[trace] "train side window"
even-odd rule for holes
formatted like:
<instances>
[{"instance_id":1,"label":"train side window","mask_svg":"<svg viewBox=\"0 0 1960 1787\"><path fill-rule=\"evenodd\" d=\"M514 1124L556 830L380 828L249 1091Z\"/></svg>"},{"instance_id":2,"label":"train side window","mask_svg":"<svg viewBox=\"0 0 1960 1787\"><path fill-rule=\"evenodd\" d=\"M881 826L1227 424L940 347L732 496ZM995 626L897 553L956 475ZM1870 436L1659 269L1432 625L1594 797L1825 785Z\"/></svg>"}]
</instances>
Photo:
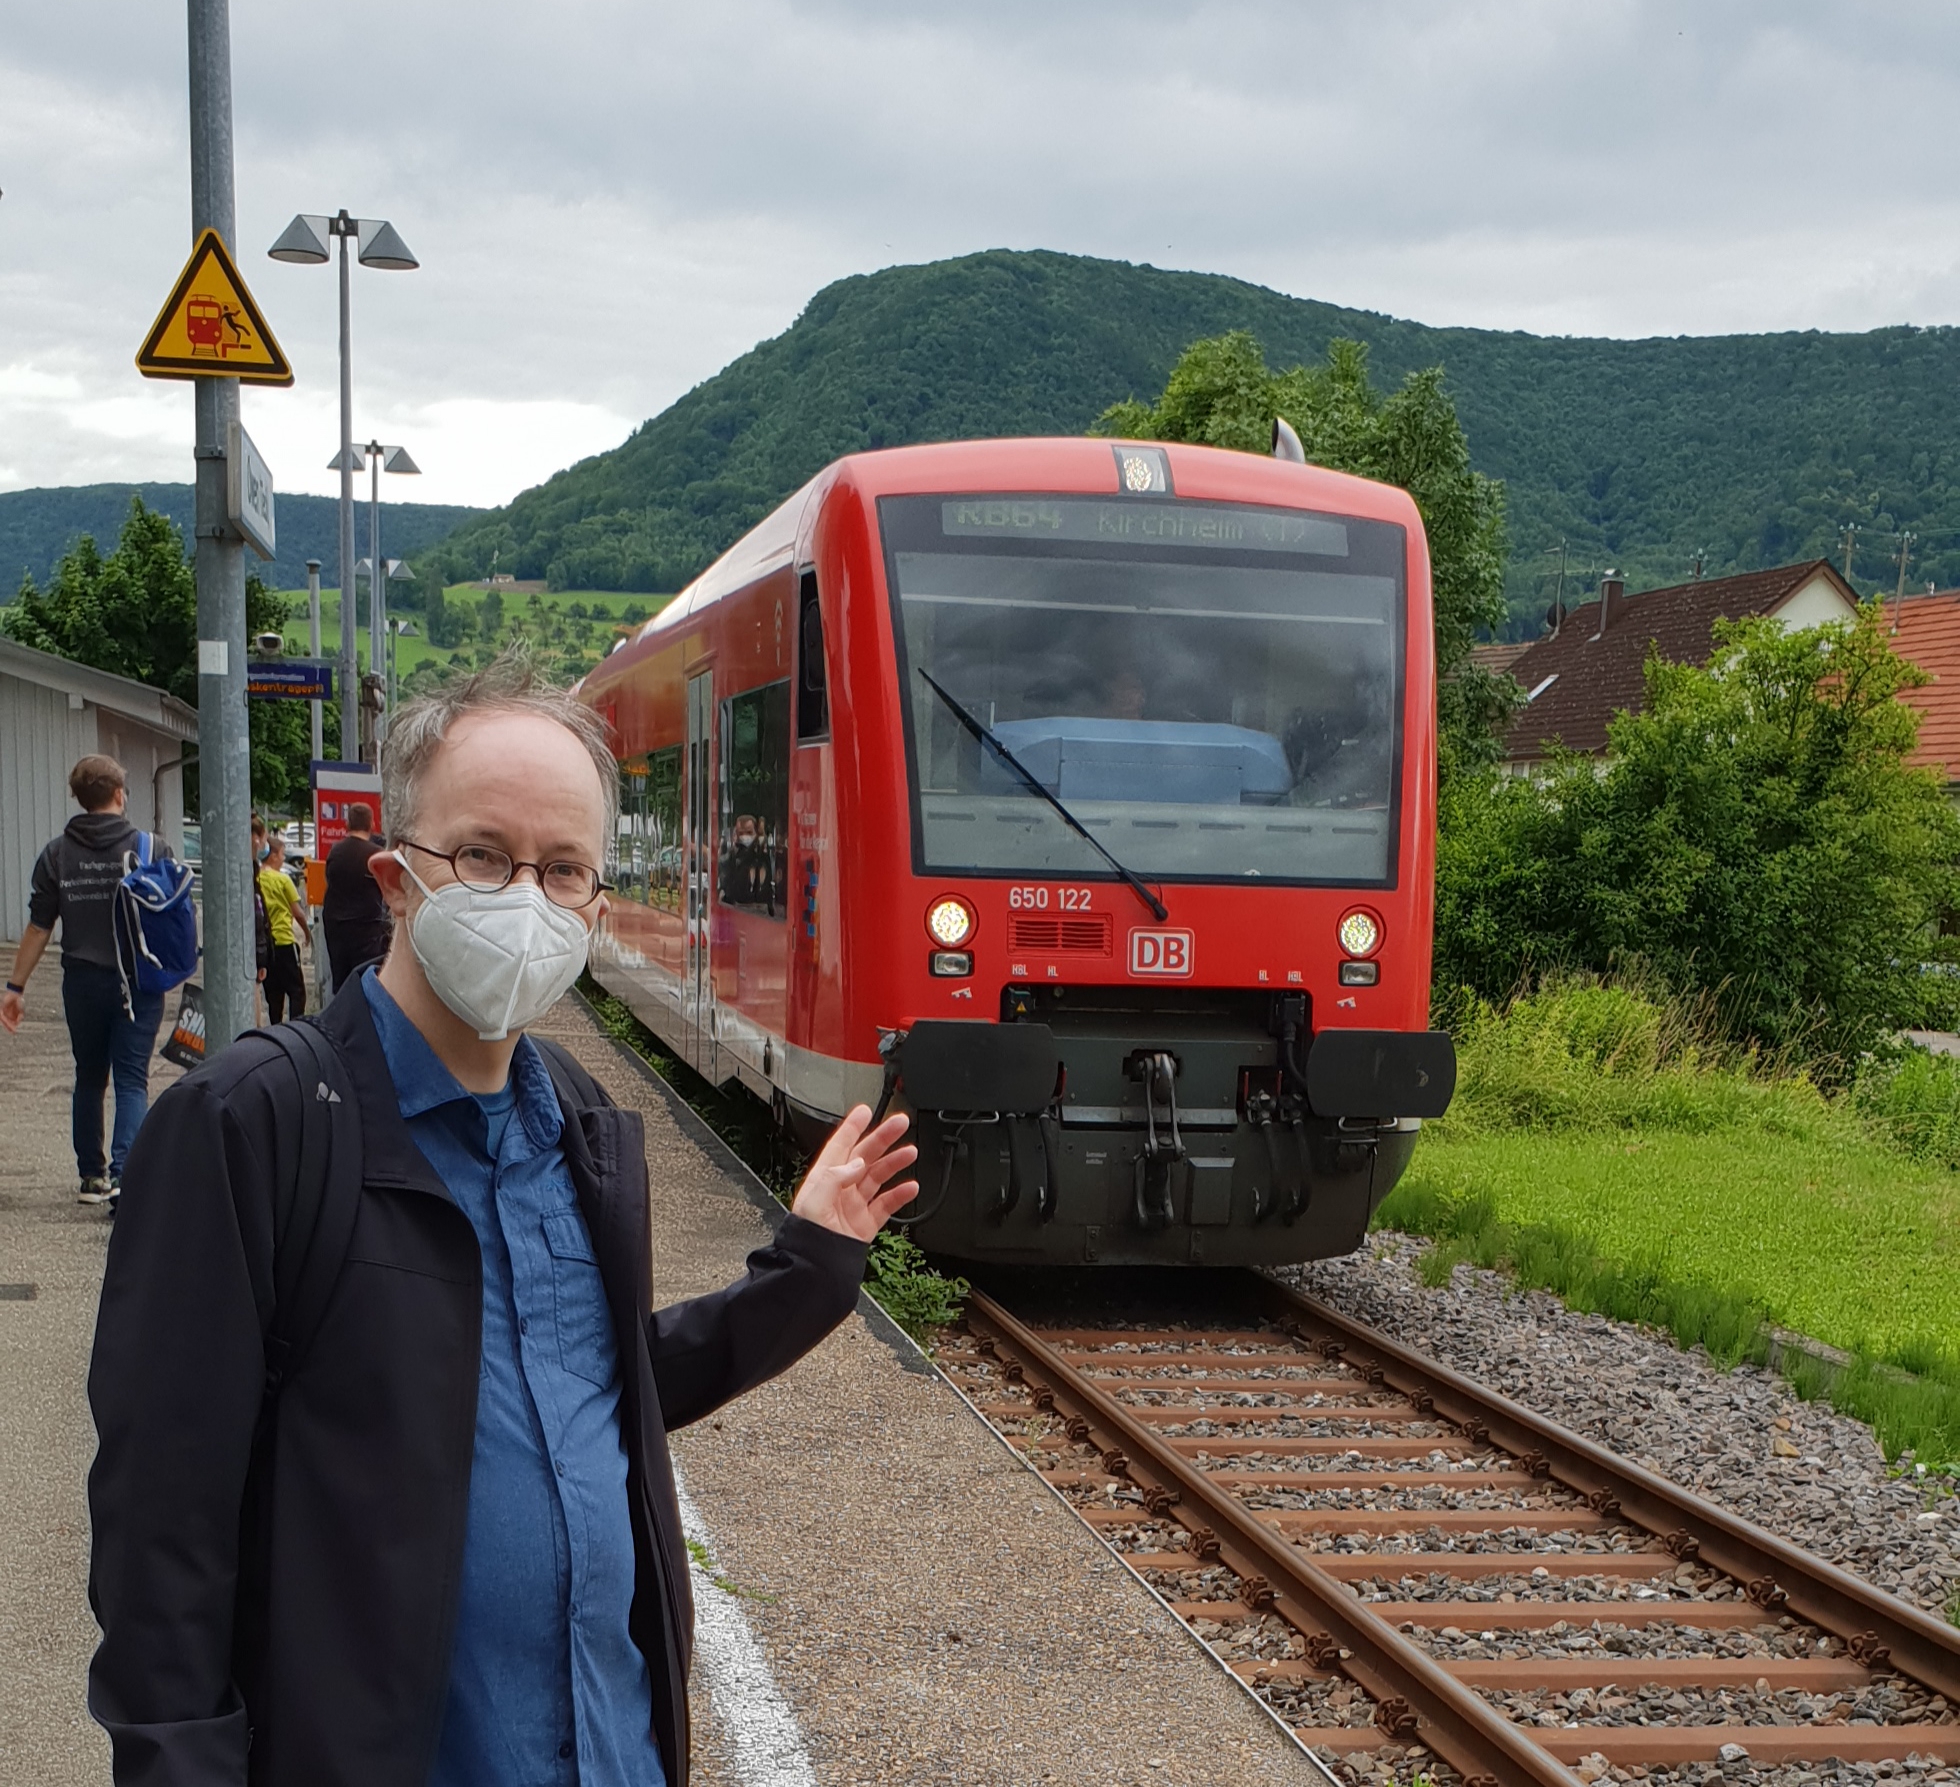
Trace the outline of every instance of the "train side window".
<instances>
[{"instance_id":1,"label":"train side window","mask_svg":"<svg viewBox=\"0 0 1960 1787\"><path fill-rule=\"evenodd\" d=\"M621 897L662 908L678 908L680 809L679 792L681 747L673 746L620 762L620 807L616 853L611 877Z\"/></svg>"},{"instance_id":2,"label":"train side window","mask_svg":"<svg viewBox=\"0 0 1960 1787\"><path fill-rule=\"evenodd\" d=\"M787 916L790 716L790 683L781 681L728 698L721 703L720 812L717 888L721 904L781 918Z\"/></svg>"},{"instance_id":3,"label":"train side window","mask_svg":"<svg viewBox=\"0 0 1960 1787\"><path fill-rule=\"evenodd\" d=\"M830 735L825 654L816 574L813 570L803 572L800 579L798 645L797 714L796 738L799 744L827 739Z\"/></svg>"}]
</instances>

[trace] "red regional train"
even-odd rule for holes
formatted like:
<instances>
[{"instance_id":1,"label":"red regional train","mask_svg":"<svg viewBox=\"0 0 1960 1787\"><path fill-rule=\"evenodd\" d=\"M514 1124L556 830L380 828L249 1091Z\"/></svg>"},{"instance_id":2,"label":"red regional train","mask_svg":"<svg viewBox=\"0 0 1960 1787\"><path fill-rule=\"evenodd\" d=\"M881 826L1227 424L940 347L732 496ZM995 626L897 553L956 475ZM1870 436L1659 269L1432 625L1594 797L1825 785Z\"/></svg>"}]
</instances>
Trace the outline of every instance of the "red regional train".
<instances>
[{"instance_id":1,"label":"red regional train","mask_svg":"<svg viewBox=\"0 0 1960 1787\"><path fill-rule=\"evenodd\" d=\"M907 1215L922 1247L960 1259L1009 1263L1271 1264L1351 1251L1455 1083L1449 1038L1429 1030L1436 768L1435 676L1427 542L1405 492L1276 456L1084 438L986 441L869 452L840 459L763 521L584 680L579 695L609 721L622 774L616 888L594 955L598 977L711 1083L743 1085L807 1142L858 1101L913 1111L923 1191Z\"/></svg>"}]
</instances>

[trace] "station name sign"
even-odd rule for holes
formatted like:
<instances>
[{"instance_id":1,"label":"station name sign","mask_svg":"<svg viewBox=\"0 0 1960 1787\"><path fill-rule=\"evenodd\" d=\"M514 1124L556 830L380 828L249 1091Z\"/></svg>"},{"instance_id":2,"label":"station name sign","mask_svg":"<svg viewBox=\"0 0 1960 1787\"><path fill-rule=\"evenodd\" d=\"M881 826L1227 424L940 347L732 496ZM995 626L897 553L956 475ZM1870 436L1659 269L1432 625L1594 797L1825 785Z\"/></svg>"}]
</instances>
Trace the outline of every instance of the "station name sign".
<instances>
[{"instance_id":1,"label":"station name sign","mask_svg":"<svg viewBox=\"0 0 1960 1787\"><path fill-rule=\"evenodd\" d=\"M227 456L227 506L229 519L262 560L276 558L275 497L273 477L269 467L241 425L234 418L229 425Z\"/></svg>"},{"instance_id":2,"label":"station name sign","mask_svg":"<svg viewBox=\"0 0 1960 1787\"><path fill-rule=\"evenodd\" d=\"M247 695L254 699L304 699L328 701L333 700L334 668L328 661L277 660L251 663L247 672Z\"/></svg>"}]
</instances>

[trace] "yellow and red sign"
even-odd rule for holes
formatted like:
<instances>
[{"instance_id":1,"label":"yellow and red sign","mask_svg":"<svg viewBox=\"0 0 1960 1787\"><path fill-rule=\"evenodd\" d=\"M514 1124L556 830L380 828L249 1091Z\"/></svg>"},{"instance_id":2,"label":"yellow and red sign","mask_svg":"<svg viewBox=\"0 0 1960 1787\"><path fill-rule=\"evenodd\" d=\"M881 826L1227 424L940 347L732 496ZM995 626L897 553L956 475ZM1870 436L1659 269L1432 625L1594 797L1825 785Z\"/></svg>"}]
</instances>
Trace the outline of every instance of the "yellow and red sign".
<instances>
[{"instance_id":1,"label":"yellow and red sign","mask_svg":"<svg viewBox=\"0 0 1960 1787\"><path fill-rule=\"evenodd\" d=\"M135 358L143 376L161 378L230 377L246 382L285 386L294 383L293 371L216 231L203 231L184 269Z\"/></svg>"}]
</instances>

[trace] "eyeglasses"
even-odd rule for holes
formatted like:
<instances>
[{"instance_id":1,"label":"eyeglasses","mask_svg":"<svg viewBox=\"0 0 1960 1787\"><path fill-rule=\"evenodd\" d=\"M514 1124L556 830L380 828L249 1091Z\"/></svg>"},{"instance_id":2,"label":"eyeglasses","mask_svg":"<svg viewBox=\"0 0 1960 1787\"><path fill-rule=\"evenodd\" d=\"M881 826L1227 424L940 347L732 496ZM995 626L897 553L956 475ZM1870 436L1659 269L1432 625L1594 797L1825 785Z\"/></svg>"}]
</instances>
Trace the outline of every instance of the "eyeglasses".
<instances>
[{"instance_id":1,"label":"eyeglasses","mask_svg":"<svg viewBox=\"0 0 1960 1787\"><path fill-rule=\"evenodd\" d=\"M471 844L447 854L404 838L396 842L448 863L461 883L479 891L497 891L509 885L518 869L532 869L546 897L559 906L575 910L589 904L602 891L611 891L597 871L585 864L562 860L543 863L514 861L506 852L490 846Z\"/></svg>"}]
</instances>

